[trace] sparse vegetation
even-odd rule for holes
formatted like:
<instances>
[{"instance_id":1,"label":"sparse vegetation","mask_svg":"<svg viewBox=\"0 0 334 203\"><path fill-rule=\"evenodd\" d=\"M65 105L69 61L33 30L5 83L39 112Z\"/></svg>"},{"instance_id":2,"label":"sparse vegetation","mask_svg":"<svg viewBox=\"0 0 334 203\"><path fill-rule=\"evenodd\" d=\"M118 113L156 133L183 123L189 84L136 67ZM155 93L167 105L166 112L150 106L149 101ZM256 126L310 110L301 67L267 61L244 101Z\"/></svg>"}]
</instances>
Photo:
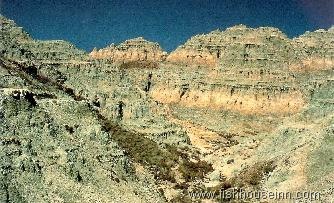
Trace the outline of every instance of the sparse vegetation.
<instances>
[{"instance_id":1,"label":"sparse vegetation","mask_svg":"<svg viewBox=\"0 0 334 203\"><path fill-rule=\"evenodd\" d=\"M263 178L268 174L274 170L276 166L273 161L265 162L266 161L262 162L256 163L252 166L246 168L240 172L240 174L232 179L231 182L234 185L239 187L248 186L258 186Z\"/></svg>"},{"instance_id":2,"label":"sparse vegetation","mask_svg":"<svg viewBox=\"0 0 334 203\"><path fill-rule=\"evenodd\" d=\"M212 165L202 160L198 160L197 162L193 162L189 160L186 159L185 161L184 159L179 168L179 169L182 174L184 178L187 182L192 181L196 179L203 179L206 174L213 171Z\"/></svg>"},{"instance_id":3,"label":"sparse vegetation","mask_svg":"<svg viewBox=\"0 0 334 203\"><path fill-rule=\"evenodd\" d=\"M133 69L137 68L142 69L157 69L158 67L158 63L154 62L146 61L132 61L130 62L122 63L120 66L121 69Z\"/></svg>"}]
</instances>

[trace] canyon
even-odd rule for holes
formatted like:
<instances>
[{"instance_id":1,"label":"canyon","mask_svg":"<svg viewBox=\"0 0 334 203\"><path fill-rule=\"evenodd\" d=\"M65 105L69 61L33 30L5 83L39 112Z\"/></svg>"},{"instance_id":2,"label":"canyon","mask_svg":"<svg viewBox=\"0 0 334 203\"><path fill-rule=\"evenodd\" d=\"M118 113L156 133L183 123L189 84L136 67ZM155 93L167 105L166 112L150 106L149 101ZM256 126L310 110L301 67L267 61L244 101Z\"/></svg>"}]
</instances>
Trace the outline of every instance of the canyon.
<instances>
[{"instance_id":1,"label":"canyon","mask_svg":"<svg viewBox=\"0 0 334 203\"><path fill-rule=\"evenodd\" d=\"M165 52L158 43L148 41L140 37L100 49L95 49L88 53L63 40L36 41L12 20L0 16L1 31L0 60L0 170L0 202L202 202L188 195L192 191L214 191L238 188L248 191L260 190L293 192L298 191L321 191L322 202L330 202L334 197L328 192L334 182L334 70L334 28L316 30L291 39L278 29L270 27L250 28L244 25L237 25L222 31L218 30L194 36L170 53ZM232 199L207 199L207 202L239 202Z\"/></svg>"}]
</instances>

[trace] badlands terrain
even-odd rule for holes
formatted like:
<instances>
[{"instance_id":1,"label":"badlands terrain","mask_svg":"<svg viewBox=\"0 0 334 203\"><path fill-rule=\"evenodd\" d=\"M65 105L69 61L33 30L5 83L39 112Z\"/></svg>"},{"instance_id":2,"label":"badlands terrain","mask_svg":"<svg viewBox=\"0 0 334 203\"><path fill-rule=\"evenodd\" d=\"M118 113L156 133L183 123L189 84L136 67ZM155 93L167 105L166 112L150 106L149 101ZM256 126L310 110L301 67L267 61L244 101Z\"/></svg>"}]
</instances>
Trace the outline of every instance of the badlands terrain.
<instances>
[{"instance_id":1,"label":"badlands terrain","mask_svg":"<svg viewBox=\"0 0 334 203\"><path fill-rule=\"evenodd\" d=\"M140 37L88 53L63 40L42 41L34 39L13 21L1 16L0 23L0 202L9 203L72 202L257 202L255 199L192 197L191 192L227 191L237 188L246 191L280 191L284 192L317 191L321 192L321 202L333 202L334 196L331 192L334 182L334 28L317 30L291 39L278 29L270 27L250 28L240 24L222 31L216 30L206 34L196 35L170 53L165 52L158 44Z\"/></svg>"}]
</instances>

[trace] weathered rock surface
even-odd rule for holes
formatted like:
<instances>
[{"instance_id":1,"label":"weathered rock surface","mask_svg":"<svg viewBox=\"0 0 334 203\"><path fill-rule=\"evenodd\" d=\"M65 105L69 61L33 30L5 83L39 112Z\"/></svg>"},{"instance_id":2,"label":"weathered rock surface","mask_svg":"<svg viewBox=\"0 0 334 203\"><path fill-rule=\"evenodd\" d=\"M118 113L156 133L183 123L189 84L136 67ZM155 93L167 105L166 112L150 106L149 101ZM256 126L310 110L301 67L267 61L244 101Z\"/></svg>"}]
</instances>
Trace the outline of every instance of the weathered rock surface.
<instances>
[{"instance_id":1,"label":"weathered rock surface","mask_svg":"<svg viewBox=\"0 0 334 203\"><path fill-rule=\"evenodd\" d=\"M320 30L313 32L309 32L299 37L292 40L288 39L285 34L275 28L264 27L253 29L242 25L229 28L224 31L217 30L208 34L196 35L189 40L183 45L179 47L167 57L167 61L178 64L194 66L202 66L228 68L234 67L238 68L245 67L261 67L270 66L275 69L284 67L297 61L305 66L314 63L312 67L326 67L327 69L333 66L332 51L333 45L331 41L333 38L333 28L327 30Z\"/></svg>"},{"instance_id":2,"label":"weathered rock surface","mask_svg":"<svg viewBox=\"0 0 334 203\"><path fill-rule=\"evenodd\" d=\"M332 69L334 65L334 60L333 56L334 54L333 49L334 29L333 27L327 30L322 29L312 32L308 32L292 40L298 45L295 45L297 50L299 50L298 54L298 58L297 62L290 64L290 70L295 71L303 72L307 71L326 70Z\"/></svg>"},{"instance_id":3,"label":"weathered rock surface","mask_svg":"<svg viewBox=\"0 0 334 203\"><path fill-rule=\"evenodd\" d=\"M159 62L163 61L166 57L167 53L162 50L158 43L154 43L146 40L141 37L128 40L116 46L113 44L108 47L101 49L97 50L95 49L89 54L92 58L97 59L110 59L114 62L121 63L136 61L144 61Z\"/></svg>"},{"instance_id":4,"label":"weathered rock surface","mask_svg":"<svg viewBox=\"0 0 334 203\"><path fill-rule=\"evenodd\" d=\"M33 93L28 90L16 89L11 90L5 89L0 89L0 113L2 121L0 127L1 138L0 155L1 162L0 189L0 202L55 202L59 201L68 202L126 202L130 201L137 202L154 202L158 199L163 202L152 181L153 179L141 177L137 174L133 164L116 143L110 141L110 135L101 127L87 103L64 99L52 99L34 100Z\"/></svg>"},{"instance_id":5,"label":"weathered rock surface","mask_svg":"<svg viewBox=\"0 0 334 203\"><path fill-rule=\"evenodd\" d=\"M247 27L243 25L239 25L227 29L224 31L217 30L207 34L197 35L193 37L184 44L178 48L167 57L167 61L175 63L181 63L187 65L201 65L214 67L218 65L220 62L225 66L230 64L235 65L246 63L250 64L271 61L282 61L287 54L286 51L290 48L289 43L289 39L282 32L275 28L270 28L264 27L255 29Z\"/></svg>"},{"instance_id":6,"label":"weathered rock surface","mask_svg":"<svg viewBox=\"0 0 334 203\"><path fill-rule=\"evenodd\" d=\"M75 202L162 202L166 201L183 202L190 201L188 191L240 187L246 190L295 191L309 190L314 191L329 189L334 182L333 132L334 114L333 28L306 33L294 39L287 38L284 33L275 28L248 28L244 26L236 26L223 31L214 31L208 34L195 36L164 59L165 55L158 45L139 38L91 53L91 57L64 41L35 41L11 21L1 17L6 26L0 31L4 42L1 46L0 69L0 159L0 199L6 202ZM330 194L324 193L322 197L324 201L332 200ZM149 61L155 64L154 68L142 65Z\"/></svg>"}]
</instances>

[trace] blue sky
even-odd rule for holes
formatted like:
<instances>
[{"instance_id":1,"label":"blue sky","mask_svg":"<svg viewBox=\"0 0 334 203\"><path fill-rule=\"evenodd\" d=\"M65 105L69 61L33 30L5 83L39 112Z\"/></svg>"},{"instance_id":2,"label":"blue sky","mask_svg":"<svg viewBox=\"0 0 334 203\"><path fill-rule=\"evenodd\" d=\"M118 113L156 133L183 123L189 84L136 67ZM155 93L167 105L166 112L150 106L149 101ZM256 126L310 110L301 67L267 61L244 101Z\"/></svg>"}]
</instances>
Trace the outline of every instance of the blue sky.
<instances>
[{"instance_id":1,"label":"blue sky","mask_svg":"<svg viewBox=\"0 0 334 203\"><path fill-rule=\"evenodd\" d=\"M14 20L36 39L63 39L69 41L82 49L90 51L95 47L101 48L113 43L119 43L127 39L142 36L149 40L158 42L165 50L170 51L182 44L193 35L209 32L218 28L222 30L228 27L238 24L244 24L251 27L270 26L279 28L290 37L298 36L308 30L312 31L319 28L329 28L334 22L334 0L162 0L83 0L79 1L61 0L0 0L1 14Z\"/></svg>"}]
</instances>

